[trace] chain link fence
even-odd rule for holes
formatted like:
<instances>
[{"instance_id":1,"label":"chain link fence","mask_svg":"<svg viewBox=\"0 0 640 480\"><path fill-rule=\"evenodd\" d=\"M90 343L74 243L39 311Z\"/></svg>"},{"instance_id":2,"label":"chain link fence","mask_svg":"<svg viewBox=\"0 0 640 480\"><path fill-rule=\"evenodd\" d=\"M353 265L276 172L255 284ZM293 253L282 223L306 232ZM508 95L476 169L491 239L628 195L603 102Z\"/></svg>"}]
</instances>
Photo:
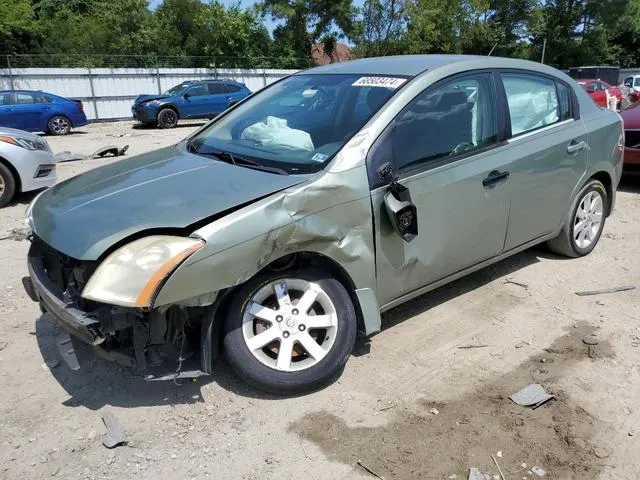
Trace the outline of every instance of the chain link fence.
<instances>
[{"instance_id":1,"label":"chain link fence","mask_svg":"<svg viewBox=\"0 0 640 480\"><path fill-rule=\"evenodd\" d=\"M227 69L232 68L255 69L259 68L282 69L302 69L314 66L313 58L275 57L239 57L217 56L166 56L144 55L114 55L56 54L52 55L36 54L3 54L0 58L0 68L14 69L21 68L202 68L211 69L222 68Z\"/></svg>"}]
</instances>

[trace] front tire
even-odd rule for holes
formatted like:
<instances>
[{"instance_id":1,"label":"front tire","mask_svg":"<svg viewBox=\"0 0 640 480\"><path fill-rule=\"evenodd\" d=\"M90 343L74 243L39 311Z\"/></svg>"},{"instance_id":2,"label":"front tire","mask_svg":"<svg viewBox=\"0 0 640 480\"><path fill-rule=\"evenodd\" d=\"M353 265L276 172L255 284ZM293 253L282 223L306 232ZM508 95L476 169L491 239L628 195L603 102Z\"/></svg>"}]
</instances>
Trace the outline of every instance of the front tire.
<instances>
[{"instance_id":1,"label":"front tire","mask_svg":"<svg viewBox=\"0 0 640 480\"><path fill-rule=\"evenodd\" d=\"M158 113L157 118L157 122L158 126L162 129L167 129L176 127L179 119L177 112L171 108L164 108Z\"/></svg>"},{"instance_id":2,"label":"front tire","mask_svg":"<svg viewBox=\"0 0 640 480\"><path fill-rule=\"evenodd\" d=\"M564 225L559 235L547 243L548 247L555 253L570 257L578 257L587 255L594 249L600 237L604 227L609 201L606 189L600 181L592 179L584 185L576 196Z\"/></svg>"},{"instance_id":3,"label":"front tire","mask_svg":"<svg viewBox=\"0 0 640 480\"><path fill-rule=\"evenodd\" d=\"M71 123L69 119L63 116L53 116L49 121L47 125L49 134L57 136L66 135L70 133L71 129Z\"/></svg>"},{"instance_id":4,"label":"front tire","mask_svg":"<svg viewBox=\"0 0 640 480\"><path fill-rule=\"evenodd\" d=\"M313 269L261 275L245 283L233 296L228 306L224 332L224 345L225 355L235 372L248 383L262 390L279 394L296 394L315 390L327 384L339 375L354 348L357 330L356 312L350 296L342 284L325 272Z\"/></svg>"},{"instance_id":5,"label":"front tire","mask_svg":"<svg viewBox=\"0 0 640 480\"><path fill-rule=\"evenodd\" d=\"M11 172L4 164L0 163L0 208L6 205L14 198L16 191L16 180Z\"/></svg>"}]
</instances>

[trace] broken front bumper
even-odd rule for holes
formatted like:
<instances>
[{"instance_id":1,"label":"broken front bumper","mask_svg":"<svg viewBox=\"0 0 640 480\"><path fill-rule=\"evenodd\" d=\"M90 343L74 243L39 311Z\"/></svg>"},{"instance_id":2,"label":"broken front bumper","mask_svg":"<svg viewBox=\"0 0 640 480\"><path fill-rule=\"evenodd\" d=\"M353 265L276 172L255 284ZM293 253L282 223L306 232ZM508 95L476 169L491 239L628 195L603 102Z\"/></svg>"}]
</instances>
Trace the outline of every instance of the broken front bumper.
<instances>
[{"instance_id":1,"label":"broken front bumper","mask_svg":"<svg viewBox=\"0 0 640 480\"><path fill-rule=\"evenodd\" d=\"M33 301L40 303L41 307L74 336L93 346L97 346L104 342L105 337L100 330L100 322L86 313L66 303L62 295L58 293L56 289L48 277L40 258L29 256L28 261L29 276L22 279L23 284L27 293Z\"/></svg>"}]
</instances>

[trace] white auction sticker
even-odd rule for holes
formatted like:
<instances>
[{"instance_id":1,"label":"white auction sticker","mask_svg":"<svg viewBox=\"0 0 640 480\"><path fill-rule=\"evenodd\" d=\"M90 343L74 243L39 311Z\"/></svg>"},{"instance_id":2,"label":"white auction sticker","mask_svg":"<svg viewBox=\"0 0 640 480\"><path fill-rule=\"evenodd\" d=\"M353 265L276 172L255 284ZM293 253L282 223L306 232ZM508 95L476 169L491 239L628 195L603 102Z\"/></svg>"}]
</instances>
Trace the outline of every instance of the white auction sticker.
<instances>
[{"instance_id":1,"label":"white auction sticker","mask_svg":"<svg viewBox=\"0 0 640 480\"><path fill-rule=\"evenodd\" d=\"M393 77L362 77L355 81L351 86L376 87L381 87L395 89L399 87L407 81L403 78Z\"/></svg>"}]
</instances>

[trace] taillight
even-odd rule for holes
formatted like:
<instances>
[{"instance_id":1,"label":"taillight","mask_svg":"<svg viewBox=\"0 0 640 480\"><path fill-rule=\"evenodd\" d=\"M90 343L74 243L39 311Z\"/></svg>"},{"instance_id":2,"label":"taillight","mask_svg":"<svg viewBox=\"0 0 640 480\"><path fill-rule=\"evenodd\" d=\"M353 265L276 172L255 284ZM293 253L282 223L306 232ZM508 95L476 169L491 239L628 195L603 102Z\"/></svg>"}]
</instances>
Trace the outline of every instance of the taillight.
<instances>
[{"instance_id":1,"label":"taillight","mask_svg":"<svg viewBox=\"0 0 640 480\"><path fill-rule=\"evenodd\" d=\"M76 101L77 107L78 105L79 110L83 111L84 109L83 102L81 101Z\"/></svg>"}]
</instances>

